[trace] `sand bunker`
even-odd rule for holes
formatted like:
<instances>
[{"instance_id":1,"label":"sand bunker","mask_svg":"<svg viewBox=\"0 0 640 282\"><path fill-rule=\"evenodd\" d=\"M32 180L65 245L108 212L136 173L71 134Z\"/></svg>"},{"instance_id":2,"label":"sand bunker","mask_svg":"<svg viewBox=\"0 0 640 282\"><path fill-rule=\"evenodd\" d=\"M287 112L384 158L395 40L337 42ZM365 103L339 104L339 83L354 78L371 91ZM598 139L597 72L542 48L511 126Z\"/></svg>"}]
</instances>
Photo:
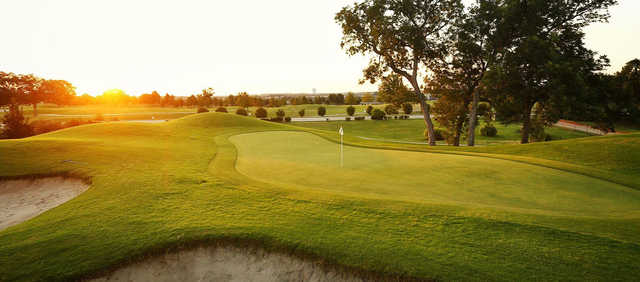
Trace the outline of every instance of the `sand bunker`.
<instances>
[{"instance_id":1,"label":"sand bunker","mask_svg":"<svg viewBox=\"0 0 640 282\"><path fill-rule=\"evenodd\" d=\"M196 249L167 254L148 259L119 269L106 276L91 281L266 281L365 281L355 275L331 270L316 263L289 255L268 252L262 249L242 248L230 246L222 246L218 247L201 247Z\"/></svg>"},{"instance_id":2,"label":"sand bunker","mask_svg":"<svg viewBox=\"0 0 640 282\"><path fill-rule=\"evenodd\" d=\"M0 230L4 229L32 218L75 197L88 189L89 185L80 180L60 177L46 177L48 178L32 179L6 180L0 182Z\"/></svg>"}]
</instances>

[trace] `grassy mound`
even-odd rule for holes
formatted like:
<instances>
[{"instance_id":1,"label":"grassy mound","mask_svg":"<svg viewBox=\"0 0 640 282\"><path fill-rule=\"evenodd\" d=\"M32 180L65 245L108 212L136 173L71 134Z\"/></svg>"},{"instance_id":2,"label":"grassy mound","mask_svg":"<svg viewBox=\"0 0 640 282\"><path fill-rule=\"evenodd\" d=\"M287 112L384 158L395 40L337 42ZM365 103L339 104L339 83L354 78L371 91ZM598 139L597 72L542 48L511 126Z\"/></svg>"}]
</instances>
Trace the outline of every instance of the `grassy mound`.
<instances>
[{"instance_id":1,"label":"grassy mound","mask_svg":"<svg viewBox=\"0 0 640 282\"><path fill-rule=\"evenodd\" d=\"M167 248L203 242L238 241L257 242L266 249L281 249L300 254L321 257L331 263L373 271L447 280L633 280L640 265L640 221L636 208L621 216L614 212L603 215L594 206L587 215L572 215L538 203L535 210L464 203L441 203L434 199L411 201L389 194L379 197L380 190L340 192L330 189L304 189L287 183L267 183L247 177L235 171L237 148L227 139L234 135L254 132L307 130L230 114L206 113L160 124L116 123L81 126L21 140L0 141L0 177L12 177L21 175L72 174L92 178L92 187L78 197L33 219L0 232L0 281L65 280L84 277ZM452 153L483 154L494 158L528 158L529 162L552 162L578 168L579 157L571 160L574 164L559 161L550 156L545 160L530 158L527 153L504 150L502 156L491 152L444 152L438 156L445 161ZM283 136L290 137L289 144L318 142L318 150L337 137L333 132L308 130L325 139L307 138L308 134L264 133L273 134L276 142ZM433 152L433 148L349 140L353 145L384 147L400 150L427 150ZM586 192L611 187L610 193L623 189L628 196L634 193L610 183L577 190L568 189L579 197L586 197ZM375 157L404 162L395 152L376 152ZM598 170L613 174L628 169L626 164ZM562 176L564 172L541 168L536 172ZM416 193L397 185L397 195ZM614 197L608 196L598 201L607 202L616 201ZM633 198L619 201L620 206L628 205ZM374 177L375 171L364 171L366 177ZM247 150L239 144L241 156ZM325 174L320 176L330 180L334 176ZM584 186L603 182L595 180Z\"/></svg>"}]
</instances>

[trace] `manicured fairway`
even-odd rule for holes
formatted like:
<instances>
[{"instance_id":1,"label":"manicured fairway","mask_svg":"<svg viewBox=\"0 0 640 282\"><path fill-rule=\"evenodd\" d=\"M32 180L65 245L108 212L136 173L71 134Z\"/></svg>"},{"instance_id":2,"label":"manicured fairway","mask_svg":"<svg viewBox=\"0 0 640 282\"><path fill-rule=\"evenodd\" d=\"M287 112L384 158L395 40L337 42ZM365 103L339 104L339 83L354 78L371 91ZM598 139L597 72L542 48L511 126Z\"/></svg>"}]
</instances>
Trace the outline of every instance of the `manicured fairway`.
<instances>
[{"instance_id":1,"label":"manicured fairway","mask_svg":"<svg viewBox=\"0 0 640 282\"><path fill-rule=\"evenodd\" d=\"M490 158L457 155L368 149L348 146L344 147L344 167L340 168L339 145L309 133L277 131L236 135L230 139L238 149L237 169L242 173L259 180L287 186L293 185L303 189L319 189L371 195L391 199L499 207L562 215L621 216L632 214L640 215L640 191L635 190L609 182L580 175L532 165Z\"/></svg>"},{"instance_id":2,"label":"manicured fairway","mask_svg":"<svg viewBox=\"0 0 640 282\"><path fill-rule=\"evenodd\" d=\"M639 177L626 178L627 188L615 183L623 173L637 171L640 135L583 138L542 144L491 146L475 149L380 143L346 138L345 167L338 168L336 133L267 122L231 114L205 113L158 124L128 123L106 123L80 126L20 140L0 140L0 179L41 175L75 175L91 181L91 187L81 195L30 220L0 231L0 281L65 281L98 275L102 271L173 248L203 244L257 244L267 249L321 258L328 263L371 271L445 281L514 281L567 280L634 281L640 268L640 223L638 191L628 187L640 187Z\"/></svg>"}]
</instances>

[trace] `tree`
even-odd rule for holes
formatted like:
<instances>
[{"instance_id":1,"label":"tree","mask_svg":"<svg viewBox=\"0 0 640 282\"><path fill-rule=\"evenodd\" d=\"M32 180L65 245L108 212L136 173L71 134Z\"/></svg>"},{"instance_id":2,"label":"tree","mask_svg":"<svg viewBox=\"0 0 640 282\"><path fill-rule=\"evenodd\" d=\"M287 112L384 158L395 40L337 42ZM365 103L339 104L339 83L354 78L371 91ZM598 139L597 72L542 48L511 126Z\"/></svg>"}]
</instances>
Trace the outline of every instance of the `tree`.
<instances>
[{"instance_id":1,"label":"tree","mask_svg":"<svg viewBox=\"0 0 640 282\"><path fill-rule=\"evenodd\" d=\"M448 129L455 135L453 145L459 145L460 132L465 122L460 120L469 117L468 126L467 146L475 146L475 130L477 123L477 109L480 96L481 82L490 65L494 63L498 47L502 44L503 36L498 35L498 26L502 18L499 5L501 1L476 1L454 26L450 35L452 43L449 56L444 57L432 64L430 69L432 74L425 78L428 91L437 97L441 98L449 95L460 96L448 98L436 104L445 108L444 112L439 110L439 121L450 118L453 118L445 122L454 126ZM455 113L445 113L446 110L455 110L459 110ZM455 102L462 105L450 105Z\"/></svg>"},{"instance_id":2,"label":"tree","mask_svg":"<svg viewBox=\"0 0 640 282\"><path fill-rule=\"evenodd\" d=\"M414 92L410 90L404 85L403 80L401 76L393 74L382 78L378 90L378 100L382 102L389 103L397 107L407 102L417 102L418 100L416 97Z\"/></svg>"},{"instance_id":3,"label":"tree","mask_svg":"<svg viewBox=\"0 0 640 282\"><path fill-rule=\"evenodd\" d=\"M444 136L448 144L455 146L460 146L460 140L464 126L468 121L467 117L469 100L463 101L465 97L461 95L443 95L441 96L437 96L438 98L433 109L434 115L437 122L446 129L446 136Z\"/></svg>"},{"instance_id":4,"label":"tree","mask_svg":"<svg viewBox=\"0 0 640 282\"><path fill-rule=\"evenodd\" d=\"M186 106L196 106L198 103L198 101L195 95L190 95L186 100Z\"/></svg>"},{"instance_id":5,"label":"tree","mask_svg":"<svg viewBox=\"0 0 640 282\"><path fill-rule=\"evenodd\" d=\"M211 106L213 102L212 98L215 93L214 89L210 87L209 88L203 89L201 93L197 96L198 104L199 106L203 107L207 107L207 108Z\"/></svg>"},{"instance_id":6,"label":"tree","mask_svg":"<svg viewBox=\"0 0 640 282\"><path fill-rule=\"evenodd\" d=\"M43 80L31 74L23 75L11 73L0 72L0 106L9 105L15 105L32 104L40 97L39 90L42 85Z\"/></svg>"},{"instance_id":7,"label":"tree","mask_svg":"<svg viewBox=\"0 0 640 282\"><path fill-rule=\"evenodd\" d=\"M276 112L276 116L280 118L283 118L286 114L284 110L282 109L278 109Z\"/></svg>"},{"instance_id":8,"label":"tree","mask_svg":"<svg viewBox=\"0 0 640 282\"><path fill-rule=\"evenodd\" d=\"M354 105L359 104L358 98L353 94L355 93L349 92L345 98L345 104L350 105Z\"/></svg>"},{"instance_id":9,"label":"tree","mask_svg":"<svg viewBox=\"0 0 640 282\"><path fill-rule=\"evenodd\" d=\"M240 94L239 92L235 100L237 106L247 109L251 104L250 98L247 92L241 92Z\"/></svg>"},{"instance_id":10,"label":"tree","mask_svg":"<svg viewBox=\"0 0 640 282\"><path fill-rule=\"evenodd\" d=\"M265 109L261 107L257 109L256 108L255 115L258 118L265 118L267 117L267 113L266 109Z\"/></svg>"},{"instance_id":11,"label":"tree","mask_svg":"<svg viewBox=\"0 0 640 282\"><path fill-rule=\"evenodd\" d=\"M325 116L326 112L326 108L321 106L322 107L318 107L317 112L318 115L322 117Z\"/></svg>"},{"instance_id":12,"label":"tree","mask_svg":"<svg viewBox=\"0 0 640 282\"><path fill-rule=\"evenodd\" d=\"M171 95L170 96L167 92L163 97L161 101L161 106L164 107L169 106L173 106L175 103L175 96Z\"/></svg>"},{"instance_id":13,"label":"tree","mask_svg":"<svg viewBox=\"0 0 640 282\"><path fill-rule=\"evenodd\" d=\"M304 117L305 113L305 109L301 109L298 113L300 117Z\"/></svg>"},{"instance_id":14,"label":"tree","mask_svg":"<svg viewBox=\"0 0 640 282\"><path fill-rule=\"evenodd\" d=\"M2 131L0 135L0 138L5 139L14 139L27 137L32 135L33 133L32 127L29 125L28 120L24 117L22 112L18 104L11 104L9 108L9 113L5 115L2 119L2 125L3 123Z\"/></svg>"},{"instance_id":15,"label":"tree","mask_svg":"<svg viewBox=\"0 0 640 282\"><path fill-rule=\"evenodd\" d=\"M368 115L371 115L374 108L372 107L374 106L369 105L368 107L367 105L366 112Z\"/></svg>"},{"instance_id":16,"label":"tree","mask_svg":"<svg viewBox=\"0 0 640 282\"><path fill-rule=\"evenodd\" d=\"M349 116L353 116L355 113L355 107L351 106L350 106L346 108L346 111Z\"/></svg>"},{"instance_id":17,"label":"tree","mask_svg":"<svg viewBox=\"0 0 640 282\"><path fill-rule=\"evenodd\" d=\"M411 103L405 103L401 105L403 111L406 115L410 115L413 111L413 107Z\"/></svg>"},{"instance_id":18,"label":"tree","mask_svg":"<svg viewBox=\"0 0 640 282\"><path fill-rule=\"evenodd\" d=\"M335 17L336 21L341 25L343 33L341 45L349 55L361 54L366 55L373 55L368 65L364 70L364 78L361 83L367 80L373 83L386 76L391 72L401 76L409 82L423 110L424 121L428 131L429 145L436 146L434 128L426 98L419 83L421 64L430 65L432 61L445 56L448 44L446 35L452 24L462 12L463 6L459 0L365 0L352 6L344 7Z\"/></svg>"},{"instance_id":19,"label":"tree","mask_svg":"<svg viewBox=\"0 0 640 282\"><path fill-rule=\"evenodd\" d=\"M635 59L626 63L622 70L615 75L622 81L622 90L625 96L630 98L630 102L633 106L631 108L629 113L636 122L640 120L640 59Z\"/></svg>"},{"instance_id":20,"label":"tree","mask_svg":"<svg viewBox=\"0 0 640 282\"><path fill-rule=\"evenodd\" d=\"M366 103L373 102L374 102L374 98L372 94L370 93L366 93L361 97L361 101Z\"/></svg>"},{"instance_id":21,"label":"tree","mask_svg":"<svg viewBox=\"0 0 640 282\"><path fill-rule=\"evenodd\" d=\"M531 126L531 115L533 106L538 105L543 117L540 121L546 124L554 123L568 107L585 92L584 78L601 69L606 61L602 58L595 58L595 53L584 47L582 28L591 23L605 21L609 18L608 7L616 3L616 0L551 1L541 0L524 0L520 1L505 1L502 8L504 21L498 28L500 34L508 34L508 38L497 52L499 59L485 75L483 82L498 118L504 122L522 121L521 143L528 143Z\"/></svg>"}]
</instances>

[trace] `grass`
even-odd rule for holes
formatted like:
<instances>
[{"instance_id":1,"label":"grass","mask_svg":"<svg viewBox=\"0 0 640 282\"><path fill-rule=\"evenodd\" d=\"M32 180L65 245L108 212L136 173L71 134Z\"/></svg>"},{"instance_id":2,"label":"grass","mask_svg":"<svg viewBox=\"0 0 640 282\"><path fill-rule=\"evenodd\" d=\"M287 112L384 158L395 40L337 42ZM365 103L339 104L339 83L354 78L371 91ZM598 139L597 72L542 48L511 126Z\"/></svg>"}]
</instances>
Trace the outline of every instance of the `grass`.
<instances>
[{"instance_id":1,"label":"grass","mask_svg":"<svg viewBox=\"0 0 640 282\"><path fill-rule=\"evenodd\" d=\"M640 266L640 218L636 202L638 191L612 183L620 173L636 169L640 160L627 150L639 151L638 135L588 138L527 145L511 145L470 148L430 147L347 138L346 163L348 173L363 174L356 180L369 185L359 185L335 164L336 132L277 124L228 114L198 114L161 124L111 123L87 125L20 140L0 141L0 177L41 174L75 174L90 178L93 186L80 196L33 219L0 232L0 281L65 280L86 277L148 254L176 246L233 239L258 242L268 248L321 257L330 262L366 270L444 280L491 280L498 281L531 280L635 280ZM476 194L454 181L468 176L465 184L475 183ZM394 179L383 178L385 161ZM568 145L576 141L594 143L589 147ZM591 156L574 153L598 148ZM254 170L254 165L269 171L268 175ZM303 172L315 175L301 182ZM491 189L491 178L496 178L500 183ZM609 151L610 159L595 160ZM629 178L631 184L640 185L638 178ZM411 182L429 180L422 187ZM347 184L330 185L331 179ZM600 180L585 175L590 173L600 176ZM540 150L541 158L529 156ZM516 176L504 175L512 170ZM380 150L365 147L394 149Z\"/></svg>"},{"instance_id":2,"label":"grass","mask_svg":"<svg viewBox=\"0 0 640 282\"><path fill-rule=\"evenodd\" d=\"M296 123L295 125L307 128L311 128L329 131L336 131L342 125L345 131L351 135L390 141L419 142L426 142L424 134L425 125L423 120L415 119L410 120L362 121L354 121L306 122ZM498 131L498 135L494 137L480 136L480 129L482 125L476 129L476 143L479 145L497 145L519 143L520 137L519 131L521 124L513 124L505 125L498 123L494 124ZM585 133L556 127L545 128L546 132L551 135L554 140L588 137L589 135ZM443 140L438 144L446 144Z\"/></svg>"}]
</instances>

